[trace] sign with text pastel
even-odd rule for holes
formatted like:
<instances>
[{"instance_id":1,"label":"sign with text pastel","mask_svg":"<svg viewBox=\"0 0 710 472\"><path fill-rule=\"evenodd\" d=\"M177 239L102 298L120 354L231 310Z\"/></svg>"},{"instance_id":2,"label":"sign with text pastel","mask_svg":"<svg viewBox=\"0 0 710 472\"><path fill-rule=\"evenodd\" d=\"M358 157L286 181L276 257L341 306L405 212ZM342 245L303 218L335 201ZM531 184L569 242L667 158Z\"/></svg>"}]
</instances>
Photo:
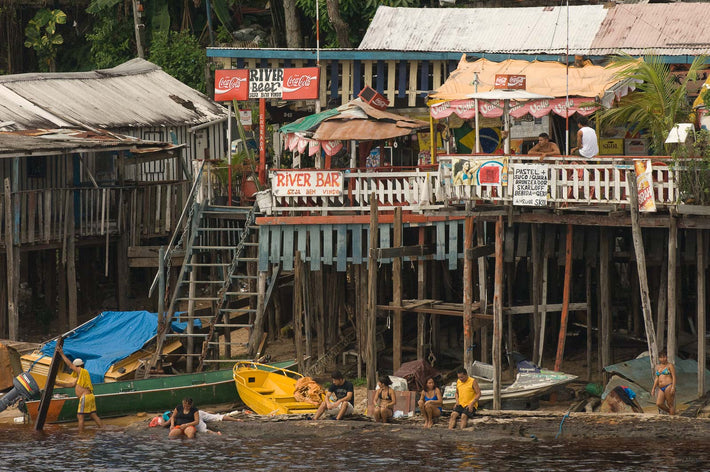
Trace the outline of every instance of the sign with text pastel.
<instances>
[{"instance_id":1,"label":"sign with text pastel","mask_svg":"<svg viewBox=\"0 0 710 472\"><path fill-rule=\"evenodd\" d=\"M318 98L319 86L319 70L316 66L306 68L268 68L215 70L215 101L221 101L260 99L309 100Z\"/></svg>"},{"instance_id":2,"label":"sign with text pastel","mask_svg":"<svg viewBox=\"0 0 710 472\"><path fill-rule=\"evenodd\" d=\"M230 101L235 100L242 101L248 99L248 70L235 69L231 70L215 70L215 85L214 96L215 101Z\"/></svg>"},{"instance_id":3,"label":"sign with text pastel","mask_svg":"<svg viewBox=\"0 0 710 472\"><path fill-rule=\"evenodd\" d=\"M520 164L512 166L513 176L513 206L524 206L545 207L547 204L548 182L548 166L540 164Z\"/></svg>"},{"instance_id":4,"label":"sign with text pastel","mask_svg":"<svg viewBox=\"0 0 710 472\"><path fill-rule=\"evenodd\" d=\"M343 173L336 171L277 171L272 173L272 187L273 195L277 197L298 196L339 196L343 194Z\"/></svg>"}]
</instances>

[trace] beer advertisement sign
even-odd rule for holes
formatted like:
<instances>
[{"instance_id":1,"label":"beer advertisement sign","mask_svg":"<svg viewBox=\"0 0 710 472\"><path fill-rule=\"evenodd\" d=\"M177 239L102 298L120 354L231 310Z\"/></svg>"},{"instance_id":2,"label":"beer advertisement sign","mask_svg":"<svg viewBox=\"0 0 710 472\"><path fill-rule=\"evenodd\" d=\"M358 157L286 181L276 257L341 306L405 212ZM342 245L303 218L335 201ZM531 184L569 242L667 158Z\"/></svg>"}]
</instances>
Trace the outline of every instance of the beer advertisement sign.
<instances>
[{"instance_id":1,"label":"beer advertisement sign","mask_svg":"<svg viewBox=\"0 0 710 472\"><path fill-rule=\"evenodd\" d=\"M269 68L216 70L215 75L215 101L221 101L260 99L307 100L317 99L319 90L319 70L316 66L306 68Z\"/></svg>"}]
</instances>

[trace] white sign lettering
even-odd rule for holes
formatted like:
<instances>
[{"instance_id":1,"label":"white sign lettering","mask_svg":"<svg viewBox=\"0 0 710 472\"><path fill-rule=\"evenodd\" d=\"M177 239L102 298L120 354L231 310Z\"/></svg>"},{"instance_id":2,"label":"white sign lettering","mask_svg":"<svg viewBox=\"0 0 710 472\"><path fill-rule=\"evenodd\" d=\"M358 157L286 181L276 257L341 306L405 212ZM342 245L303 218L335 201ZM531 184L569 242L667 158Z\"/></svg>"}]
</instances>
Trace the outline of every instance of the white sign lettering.
<instances>
[{"instance_id":1,"label":"white sign lettering","mask_svg":"<svg viewBox=\"0 0 710 472\"><path fill-rule=\"evenodd\" d=\"M513 166L513 205L518 206L528 206L543 207L547 205L548 180L548 166L539 164L519 164Z\"/></svg>"},{"instance_id":2,"label":"white sign lettering","mask_svg":"<svg viewBox=\"0 0 710 472\"><path fill-rule=\"evenodd\" d=\"M343 192L343 173L336 171L277 171L272 174L272 187L273 195L278 197L293 196L340 196Z\"/></svg>"}]
</instances>

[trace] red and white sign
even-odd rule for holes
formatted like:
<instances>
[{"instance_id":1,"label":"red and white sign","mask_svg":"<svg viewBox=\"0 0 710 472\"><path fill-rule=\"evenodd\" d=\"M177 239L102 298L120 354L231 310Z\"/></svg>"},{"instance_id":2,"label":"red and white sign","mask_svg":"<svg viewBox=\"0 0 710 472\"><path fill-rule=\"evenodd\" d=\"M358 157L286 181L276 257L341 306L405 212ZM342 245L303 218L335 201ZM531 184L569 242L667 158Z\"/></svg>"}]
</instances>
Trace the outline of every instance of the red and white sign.
<instances>
[{"instance_id":1,"label":"red and white sign","mask_svg":"<svg viewBox=\"0 0 710 472\"><path fill-rule=\"evenodd\" d=\"M651 160L634 160L634 164L636 177L638 198L639 212L654 212L657 210L655 202L655 198L653 186L652 164Z\"/></svg>"},{"instance_id":2,"label":"red and white sign","mask_svg":"<svg viewBox=\"0 0 710 472\"><path fill-rule=\"evenodd\" d=\"M524 75L496 74L495 78L494 87L496 89L504 89L509 90L513 89L520 90L526 90L526 76Z\"/></svg>"},{"instance_id":3,"label":"red and white sign","mask_svg":"<svg viewBox=\"0 0 710 472\"><path fill-rule=\"evenodd\" d=\"M272 189L273 195L277 197L296 196L339 196L343 194L343 173L338 171L277 171L272 173Z\"/></svg>"},{"instance_id":4,"label":"red and white sign","mask_svg":"<svg viewBox=\"0 0 710 472\"><path fill-rule=\"evenodd\" d=\"M589 105L595 101L591 98L581 97L574 97L565 102L565 98L532 100L520 103L511 101L510 108L510 115L514 118L519 118L527 114L539 118L553 112L558 115L564 117L568 114L570 116L576 113L585 116L592 114L599 106ZM430 106L431 117L441 119L454 114L464 119L472 119L475 115L475 101L470 99L441 102ZM503 116L504 104L502 100L479 100L479 113L486 118L496 118Z\"/></svg>"},{"instance_id":5,"label":"red and white sign","mask_svg":"<svg viewBox=\"0 0 710 472\"><path fill-rule=\"evenodd\" d=\"M301 100L318 99L319 87L319 68L314 67L308 68L290 68L284 69L282 92L282 99L287 100Z\"/></svg>"},{"instance_id":6,"label":"red and white sign","mask_svg":"<svg viewBox=\"0 0 710 472\"><path fill-rule=\"evenodd\" d=\"M215 101L222 101L258 99L262 98L290 100L305 100L318 99L319 87L319 68L315 67L307 68L285 68L232 69L215 71Z\"/></svg>"},{"instance_id":7,"label":"red and white sign","mask_svg":"<svg viewBox=\"0 0 710 472\"><path fill-rule=\"evenodd\" d=\"M227 70L215 70L215 101L247 100L249 96L248 93L248 71L241 69L231 69Z\"/></svg>"}]
</instances>

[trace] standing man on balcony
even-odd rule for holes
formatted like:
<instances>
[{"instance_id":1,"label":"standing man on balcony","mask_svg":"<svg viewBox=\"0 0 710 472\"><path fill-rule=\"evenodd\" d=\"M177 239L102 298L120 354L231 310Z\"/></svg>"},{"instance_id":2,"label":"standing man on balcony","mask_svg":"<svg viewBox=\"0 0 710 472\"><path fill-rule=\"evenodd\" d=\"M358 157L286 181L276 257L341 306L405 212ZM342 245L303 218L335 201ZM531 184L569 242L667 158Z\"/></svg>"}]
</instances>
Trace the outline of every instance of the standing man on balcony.
<instances>
[{"instance_id":1,"label":"standing man on balcony","mask_svg":"<svg viewBox=\"0 0 710 472\"><path fill-rule=\"evenodd\" d=\"M599 151L597 135L594 129L590 127L588 118L584 116L580 116L577 121L579 128L577 135L577 147L571 148L571 153L589 160L599 154Z\"/></svg>"}]
</instances>

